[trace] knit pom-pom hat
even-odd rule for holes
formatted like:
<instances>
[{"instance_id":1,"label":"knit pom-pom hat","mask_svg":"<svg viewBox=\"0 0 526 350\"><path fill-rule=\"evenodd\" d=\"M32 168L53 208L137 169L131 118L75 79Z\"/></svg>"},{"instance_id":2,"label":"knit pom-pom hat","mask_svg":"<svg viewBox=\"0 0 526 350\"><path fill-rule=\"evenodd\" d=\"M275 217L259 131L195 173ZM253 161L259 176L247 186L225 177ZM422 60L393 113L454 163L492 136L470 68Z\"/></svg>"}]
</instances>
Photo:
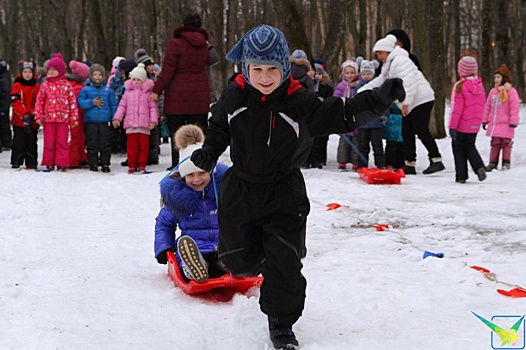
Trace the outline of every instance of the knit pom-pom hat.
<instances>
[{"instance_id":1,"label":"knit pom-pom hat","mask_svg":"<svg viewBox=\"0 0 526 350\"><path fill-rule=\"evenodd\" d=\"M148 55L147 51L143 48L141 48L136 51L134 55L136 60L137 64L143 63L145 67L153 64L153 59Z\"/></svg>"},{"instance_id":2,"label":"knit pom-pom hat","mask_svg":"<svg viewBox=\"0 0 526 350\"><path fill-rule=\"evenodd\" d=\"M147 78L147 74L145 69L145 65L143 63L139 63L129 74L130 79L139 79L144 82Z\"/></svg>"},{"instance_id":3,"label":"knit pom-pom hat","mask_svg":"<svg viewBox=\"0 0 526 350\"><path fill-rule=\"evenodd\" d=\"M196 125L188 124L190 125L185 125L179 128L175 134L175 140L176 148L179 149L179 158L182 162L178 168L181 177L183 177L194 172L203 172L205 171L198 167L188 158L196 150L202 148L204 140L204 134L201 128Z\"/></svg>"},{"instance_id":4,"label":"knit pom-pom hat","mask_svg":"<svg viewBox=\"0 0 526 350\"><path fill-rule=\"evenodd\" d=\"M90 74L90 67L89 67L83 63L73 60L69 61L69 66L73 74L79 77L84 81L88 79Z\"/></svg>"},{"instance_id":5,"label":"knit pom-pom hat","mask_svg":"<svg viewBox=\"0 0 526 350\"><path fill-rule=\"evenodd\" d=\"M393 51L396 45L397 39L394 35L390 34L389 33L386 37L381 39L376 42L373 48L373 52L378 52L380 51L385 52L389 52Z\"/></svg>"},{"instance_id":6,"label":"knit pom-pom hat","mask_svg":"<svg viewBox=\"0 0 526 350\"><path fill-rule=\"evenodd\" d=\"M457 68L458 73L461 79L472 75L477 75L478 69L478 64L475 58L471 56L464 56L459 60Z\"/></svg>"},{"instance_id":7,"label":"knit pom-pom hat","mask_svg":"<svg viewBox=\"0 0 526 350\"><path fill-rule=\"evenodd\" d=\"M226 56L228 60L242 64L242 72L246 82L250 84L248 70L248 66L251 64L271 65L277 67L281 74L281 83L290 77L290 55L288 46L285 37L281 31L271 26L262 24L252 29L244 35L234 47L230 51Z\"/></svg>"},{"instance_id":8,"label":"knit pom-pom hat","mask_svg":"<svg viewBox=\"0 0 526 350\"><path fill-rule=\"evenodd\" d=\"M64 61L63 57L61 53L55 53L51 59L49 61L47 67L48 71L50 69L54 69L58 71L59 75L65 75L66 71L66 65Z\"/></svg>"}]
</instances>

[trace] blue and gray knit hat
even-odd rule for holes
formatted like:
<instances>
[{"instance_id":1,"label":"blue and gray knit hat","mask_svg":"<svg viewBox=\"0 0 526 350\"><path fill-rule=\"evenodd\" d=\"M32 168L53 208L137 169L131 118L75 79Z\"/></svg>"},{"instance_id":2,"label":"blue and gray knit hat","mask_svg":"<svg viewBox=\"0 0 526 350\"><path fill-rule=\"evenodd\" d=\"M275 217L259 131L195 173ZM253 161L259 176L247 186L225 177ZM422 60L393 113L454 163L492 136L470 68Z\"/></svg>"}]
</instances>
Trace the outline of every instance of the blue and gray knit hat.
<instances>
[{"instance_id":1,"label":"blue and gray knit hat","mask_svg":"<svg viewBox=\"0 0 526 350\"><path fill-rule=\"evenodd\" d=\"M230 51L226 56L228 60L242 64L242 73L246 81L250 84L248 72L248 66L251 64L260 64L277 66L282 76L281 82L289 77L290 73L290 55L288 46L285 37L281 31L271 26L262 24L252 29L244 35L234 47Z\"/></svg>"}]
</instances>

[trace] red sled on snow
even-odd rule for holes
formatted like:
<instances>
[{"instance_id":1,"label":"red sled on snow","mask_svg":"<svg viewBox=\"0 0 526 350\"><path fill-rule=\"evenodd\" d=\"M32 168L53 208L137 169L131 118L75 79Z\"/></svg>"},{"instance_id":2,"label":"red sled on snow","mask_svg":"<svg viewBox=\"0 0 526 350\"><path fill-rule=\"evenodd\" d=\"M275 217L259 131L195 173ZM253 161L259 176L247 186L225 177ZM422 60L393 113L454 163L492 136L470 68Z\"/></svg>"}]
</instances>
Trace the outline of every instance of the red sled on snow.
<instances>
[{"instance_id":1,"label":"red sled on snow","mask_svg":"<svg viewBox=\"0 0 526 350\"><path fill-rule=\"evenodd\" d=\"M395 172L392 170L387 169L369 168L364 167L357 170L362 180L369 184L401 184L401 179L405 177L404 169L399 169Z\"/></svg>"},{"instance_id":2,"label":"red sled on snow","mask_svg":"<svg viewBox=\"0 0 526 350\"><path fill-rule=\"evenodd\" d=\"M260 276L252 277L238 277L228 274L226 274L218 278L208 278L205 282L199 283L193 280L188 282L183 278L179 269L177 261L173 252L167 252L168 264L168 274L176 286L183 290L184 293L190 295L201 295L206 296L207 293L213 293L212 297L221 301L227 301L231 299L234 293L244 293L253 287L260 287L264 278Z\"/></svg>"}]
</instances>

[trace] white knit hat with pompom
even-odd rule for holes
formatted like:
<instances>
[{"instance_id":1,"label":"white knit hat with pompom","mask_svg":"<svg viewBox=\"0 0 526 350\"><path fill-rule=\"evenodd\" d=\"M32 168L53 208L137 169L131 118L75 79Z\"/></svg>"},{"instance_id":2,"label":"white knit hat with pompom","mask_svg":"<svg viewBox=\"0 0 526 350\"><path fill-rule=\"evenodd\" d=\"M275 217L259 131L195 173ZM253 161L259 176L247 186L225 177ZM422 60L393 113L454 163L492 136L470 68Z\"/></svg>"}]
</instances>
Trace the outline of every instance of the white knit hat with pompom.
<instances>
[{"instance_id":1,"label":"white knit hat with pompom","mask_svg":"<svg viewBox=\"0 0 526 350\"><path fill-rule=\"evenodd\" d=\"M381 39L376 42L373 48L373 52L383 51L384 52L389 52L393 51L396 45L397 39L394 35L390 34L389 33L386 37Z\"/></svg>"},{"instance_id":2,"label":"white knit hat with pompom","mask_svg":"<svg viewBox=\"0 0 526 350\"><path fill-rule=\"evenodd\" d=\"M183 177L194 172L203 172L205 171L198 167L189 159L184 159L188 157L196 150L202 148L204 140L204 134L201 128L196 125L185 125L180 127L175 134L175 138L176 148L179 149L179 158L182 163L177 167L182 178Z\"/></svg>"}]
</instances>

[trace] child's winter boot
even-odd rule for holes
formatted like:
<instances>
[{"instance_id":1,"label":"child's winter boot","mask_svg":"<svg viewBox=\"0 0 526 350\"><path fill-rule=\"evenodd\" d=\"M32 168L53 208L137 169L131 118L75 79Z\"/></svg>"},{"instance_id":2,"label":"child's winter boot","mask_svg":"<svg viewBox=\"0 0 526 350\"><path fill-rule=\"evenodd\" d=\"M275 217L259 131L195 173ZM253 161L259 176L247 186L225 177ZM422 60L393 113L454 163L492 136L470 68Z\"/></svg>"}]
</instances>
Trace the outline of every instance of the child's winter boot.
<instances>
[{"instance_id":1,"label":"child's winter boot","mask_svg":"<svg viewBox=\"0 0 526 350\"><path fill-rule=\"evenodd\" d=\"M179 238L177 245L177 252L182 261L184 275L189 279L200 283L205 281L209 278L208 271L208 267L206 262L202 256L199 250L195 241L191 237L187 236L183 236Z\"/></svg>"},{"instance_id":2,"label":"child's winter boot","mask_svg":"<svg viewBox=\"0 0 526 350\"><path fill-rule=\"evenodd\" d=\"M272 342L275 349L288 350L295 350L299 349L299 344L292 330L292 325L287 325L276 323L269 321L270 338Z\"/></svg>"},{"instance_id":3,"label":"child's winter boot","mask_svg":"<svg viewBox=\"0 0 526 350\"><path fill-rule=\"evenodd\" d=\"M503 160L502 166L502 170L509 170L510 168L510 161L508 160Z\"/></svg>"},{"instance_id":4,"label":"child's winter boot","mask_svg":"<svg viewBox=\"0 0 526 350\"><path fill-rule=\"evenodd\" d=\"M497 164L492 162L490 162L486 167L486 172L490 172L496 168L497 166Z\"/></svg>"}]
</instances>

